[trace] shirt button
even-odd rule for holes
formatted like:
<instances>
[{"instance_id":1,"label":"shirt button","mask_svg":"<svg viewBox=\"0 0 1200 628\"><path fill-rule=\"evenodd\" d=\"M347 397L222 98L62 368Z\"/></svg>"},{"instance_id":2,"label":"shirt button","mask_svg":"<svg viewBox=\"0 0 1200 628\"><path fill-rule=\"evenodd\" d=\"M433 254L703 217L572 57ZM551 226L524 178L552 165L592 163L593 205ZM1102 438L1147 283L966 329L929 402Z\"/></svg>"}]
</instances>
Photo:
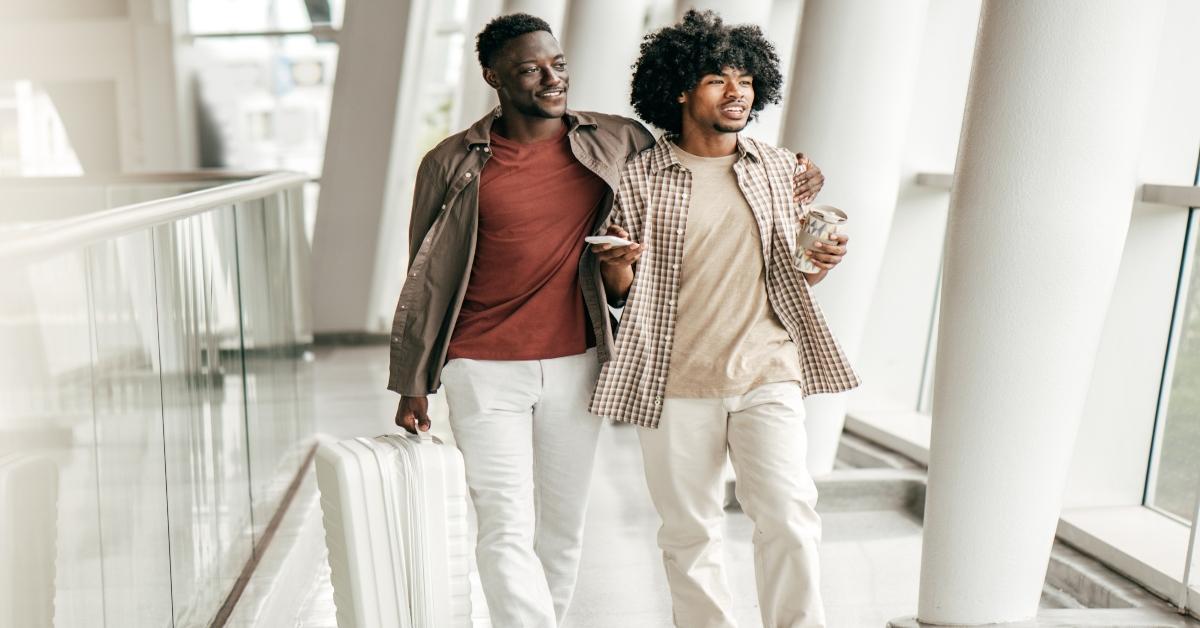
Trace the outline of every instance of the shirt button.
<instances>
[{"instance_id":1,"label":"shirt button","mask_svg":"<svg viewBox=\"0 0 1200 628\"><path fill-rule=\"evenodd\" d=\"M490 154L490 147L484 146L483 149L484 152L489 152Z\"/></svg>"},{"instance_id":2,"label":"shirt button","mask_svg":"<svg viewBox=\"0 0 1200 628\"><path fill-rule=\"evenodd\" d=\"M679 235L683 235L684 231L683 229L677 229L676 233Z\"/></svg>"},{"instance_id":3,"label":"shirt button","mask_svg":"<svg viewBox=\"0 0 1200 628\"><path fill-rule=\"evenodd\" d=\"M441 207L442 210L446 209L446 204L442 204Z\"/></svg>"},{"instance_id":4,"label":"shirt button","mask_svg":"<svg viewBox=\"0 0 1200 628\"><path fill-rule=\"evenodd\" d=\"M400 340L400 338L398 337L392 337L392 341L395 342L399 342Z\"/></svg>"},{"instance_id":5,"label":"shirt button","mask_svg":"<svg viewBox=\"0 0 1200 628\"><path fill-rule=\"evenodd\" d=\"M471 172L468 172L464 174L464 178L468 178L467 179L471 178L472 174Z\"/></svg>"},{"instance_id":6,"label":"shirt button","mask_svg":"<svg viewBox=\"0 0 1200 628\"><path fill-rule=\"evenodd\" d=\"M410 277L416 277L417 275L417 273L418 272L414 271L409 274Z\"/></svg>"},{"instance_id":7,"label":"shirt button","mask_svg":"<svg viewBox=\"0 0 1200 628\"><path fill-rule=\"evenodd\" d=\"M673 263L675 264L672 264L672 269L674 270L678 270L679 266L677 263Z\"/></svg>"},{"instance_id":8,"label":"shirt button","mask_svg":"<svg viewBox=\"0 0 1200 628\"><path fill-rule=\"evenodd\" d=\"M405 305L400 305L399 308L401 310L406 310L407 308L407 306Z\"/></svg>"},{"instance_id":9,"label":"shirt button","mask_svg":"<svg viewBox=\"0 0 1200 628\"><path fill-rule=\"evenodd\" d=\"M660 375L657 379L660 383L664 381L665 378L661 376Z\"/></svg>"},{"instance_id":10,"label":"shirt button","mask_svg":"<svg viewBox=\"0 0 1200 628\"><path fill-rule=\"evenodd\" d=\"M675 301L673 299L668 301L668 305L674 306L675 305Z\"/></svg>"}]
</instances>

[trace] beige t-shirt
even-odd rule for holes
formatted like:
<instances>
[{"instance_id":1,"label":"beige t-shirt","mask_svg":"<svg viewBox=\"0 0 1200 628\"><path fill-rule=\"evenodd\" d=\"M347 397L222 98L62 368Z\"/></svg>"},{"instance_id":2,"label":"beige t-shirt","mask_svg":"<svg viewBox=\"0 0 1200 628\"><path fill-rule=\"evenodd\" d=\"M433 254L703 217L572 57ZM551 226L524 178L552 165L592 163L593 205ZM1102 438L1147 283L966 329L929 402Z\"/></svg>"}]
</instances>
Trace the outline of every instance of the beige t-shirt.
<instances>
[{"instance_id":1,"label":"beige t-shirt","mask_svg":"<svg viewBox=\"0 0 1200 628\"><path fill-rule=\"evenodd\" d=\"M733 166L739 155L709 158L692 155L672 145L677 158L692 174L692 187L686 226L673 349L667 381L667 398L706 398L740 395L766 383L802 380L802 372L797 348L768 302L761 239L753 212L738 186Z\"/></svg>"}]
</instances>

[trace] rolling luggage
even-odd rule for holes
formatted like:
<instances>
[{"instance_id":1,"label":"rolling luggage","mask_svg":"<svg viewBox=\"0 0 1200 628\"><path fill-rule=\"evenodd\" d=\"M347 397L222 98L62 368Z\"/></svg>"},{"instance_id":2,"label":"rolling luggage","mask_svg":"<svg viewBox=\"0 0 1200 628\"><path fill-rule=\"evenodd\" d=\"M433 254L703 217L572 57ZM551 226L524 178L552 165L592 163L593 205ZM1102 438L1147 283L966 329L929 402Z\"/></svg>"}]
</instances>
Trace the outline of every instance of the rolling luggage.
<instances>
[{"instance_id":1,"label":"rolling luggage","mask_svg":"<svg viewBox=\"0 0 1200 628\"><path fill-rule=\"evenodd\" d=\"M455 628L471 626L470 573L467 494L461 452L431 436L400 434L342 440L322 439L316 455L316 467L339 628L372 628L390 626L406 628Z\"/></svg>"}]
</instances>

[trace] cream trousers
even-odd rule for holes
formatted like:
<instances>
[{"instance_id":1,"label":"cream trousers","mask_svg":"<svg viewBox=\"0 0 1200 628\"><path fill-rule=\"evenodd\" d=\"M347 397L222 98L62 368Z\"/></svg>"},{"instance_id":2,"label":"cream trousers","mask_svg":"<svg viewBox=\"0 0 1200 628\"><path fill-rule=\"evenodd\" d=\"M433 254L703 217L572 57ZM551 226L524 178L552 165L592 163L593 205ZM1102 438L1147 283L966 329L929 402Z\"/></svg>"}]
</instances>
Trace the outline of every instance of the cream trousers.
<instances>
[{"instance_id":1,"label":"cream trousers","mask_svg":"<svg viewBox=\"0 0 1200 628\"><path fill-rule=\"evenodd\" d=\"M553 628L560 623L568 608L577 580L588 493L601 419L586 411L599 371L593 349L584 354L547 360L513 361L450 360L442 370L454 438L464 457L466 480L478 518L477 566L494 628Z\"/></svg>"},{"instance_id":2,"label":"cream trousers","mask_svg":"<svg viewBox=\"0 0 1200 628\"><path fill-rule=\"evenodd\" d=\"M705 399L666 399L659 429L638 428L649 492L663 522L658 537L672 598L674 622L678 628L735 628L729 590L722 565L723 469L727 451L737 475L736 496L754 525L753 539L756 583L764 628L794 628L826 625L819 589L819 547L822 523L814 509L818 493L806 468L803 396L797 382L766 384L740 396Z\"/></svg>"}]
</instances>

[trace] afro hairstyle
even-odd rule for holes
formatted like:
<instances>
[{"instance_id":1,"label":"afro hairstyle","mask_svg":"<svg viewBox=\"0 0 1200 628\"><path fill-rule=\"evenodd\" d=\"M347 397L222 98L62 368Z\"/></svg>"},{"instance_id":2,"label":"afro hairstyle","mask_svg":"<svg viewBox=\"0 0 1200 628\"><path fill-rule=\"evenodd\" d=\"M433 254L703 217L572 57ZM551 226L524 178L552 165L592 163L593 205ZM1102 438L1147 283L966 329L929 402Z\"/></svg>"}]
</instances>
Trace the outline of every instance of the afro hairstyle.
<instances>
[{"instance_id":1,"label":"afro hairstyle","mask_svg":"<svg viewBox=\"0 0 1200 628\"><path fill-rule=\"evenodd\" d=\"M476 49L481 66L486 68L490 67L497 53L511 40L531 32L543 31L554 35L548 23L540 18L524 13L515 13L500 16L492 19L476 37Z\"/></svg>"},{"instance_id":2,"label":"afro hairstyle","mask_svg":"<svg viewBox=\"0 0 1200 628\"><path fill-rule=\"evenodd\" d=\"M678 97L696 87L703 75L719 74L728 66L753 76L755 98L751 107L750 120L754 120L765 107L781 100L782 76L779 68L780 60L773 45L757 25L727 26L717 14L711 11L689 10L680 23L659 30L646 36L641 43L640 56L633 67L631 102L637 114L645 121L671 134L681 132L682 110Z\"/></svg>"}]
</instances>

